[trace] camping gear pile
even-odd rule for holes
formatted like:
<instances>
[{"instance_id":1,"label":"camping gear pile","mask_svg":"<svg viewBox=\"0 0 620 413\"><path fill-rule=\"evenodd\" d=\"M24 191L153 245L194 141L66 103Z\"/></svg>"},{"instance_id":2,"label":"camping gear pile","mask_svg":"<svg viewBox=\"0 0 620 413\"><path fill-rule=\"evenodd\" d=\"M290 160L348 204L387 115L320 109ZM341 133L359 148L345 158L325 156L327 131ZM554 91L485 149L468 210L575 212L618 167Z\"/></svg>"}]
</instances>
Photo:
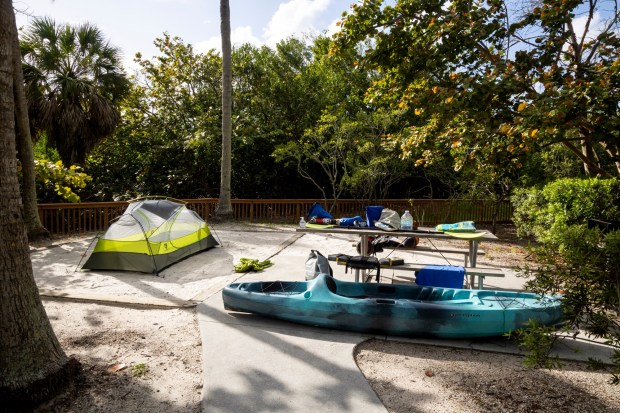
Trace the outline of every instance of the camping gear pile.
<instances>
[{"instance_id":1,"label":"camping gear pile","mask_svg":"<svg viewBox=\"0 0 620 413\"><path fill-rule=\"evenodd\" d=\"M401 217L397 212L382 206L370 206L366 207L366 220L360 216L348 217L336 219L318 203L314 203L311 207L305 220L302 218L300 222L304 222L309 227L315 228L339 226L346 227L358 227L362 228L367 227L373 228L376 227L388 231L393 231L401 228ZM417 223L414 223L412 229L417 229Z\"/></svg>"},{"instance_id":2,"label":"camping gear pile","mask_svg":"<svg viewBox=\"0 0 620 413\"><path fill-rule=\"evenodd\" d=\"M318 203L314 203L310 208L306 219L301 218L300 225L304 227L308 226L314 228L324 228L336 226L349 227L361 227L378 228L386 231L407 230L414 231L418 229L418 222L414 220L408 210L404 212L402 218L396 211L380 206L366 206L366 220L359 216L336 219ZM473 221L463 221L455 223L440 224L435 227L435 231L442 232L477 232Z\"/></svg>"},{"instance_id":3,"label":"camping gear pile","mask_svg":"<svg viewBox=\"0 0 620 413\"><path fill-rule=\"evenodd\" d=\"M165 268L191 255L218 245L205 221L193 211L189 210L183 202L166 198L160 199L143 198L131 201L122 216L117 219L98 240L89 258L81 269L100 270L123 270L157 274Z\"/></svg>"}]
</instances>

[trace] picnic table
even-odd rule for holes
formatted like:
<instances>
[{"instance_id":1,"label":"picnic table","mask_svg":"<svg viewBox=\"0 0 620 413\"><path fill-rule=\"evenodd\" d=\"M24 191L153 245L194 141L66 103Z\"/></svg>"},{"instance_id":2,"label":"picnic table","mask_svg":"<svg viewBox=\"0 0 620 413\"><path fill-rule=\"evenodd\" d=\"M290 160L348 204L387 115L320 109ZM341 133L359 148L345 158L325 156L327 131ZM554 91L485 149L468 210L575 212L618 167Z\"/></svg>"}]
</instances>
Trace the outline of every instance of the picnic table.
<instances>
[{"instance_id":1,"label":"picnic table","mask_svg":"<svg viewBox=\"0 0 620 413\"><path fill-rule=\"evenodd\" d=\"M469 259L465 258L466 270L466 275L471 276L471 285L474 286L474 277L479 276L478 285L481 289L484 276L503 276L503 272L499 271L477 271L473 270L467 271L467 268L476 269L479 246L480 242L498 240L495 235L487 231L464 232L462 233L440 232L428 227L419 227L415 230L405 230L385 231L379 228L370 228L326 226L323 228L307 227L303 228L297 228L296 231L302 233L325 234L346 234L359 236L360 240L360 255L365 256L369 256L368 246L369 236L387 235L397 237L413 237L435 239L444 239L459 240L467 243L467 248L464 252ZM420 263L415 265L405 265L402 269L416 270L420 267ZM355 281L359 283L359 272L356 271L356 276ZM446 252L456 252L452 249Z\"/></svg>"}]
</instances>

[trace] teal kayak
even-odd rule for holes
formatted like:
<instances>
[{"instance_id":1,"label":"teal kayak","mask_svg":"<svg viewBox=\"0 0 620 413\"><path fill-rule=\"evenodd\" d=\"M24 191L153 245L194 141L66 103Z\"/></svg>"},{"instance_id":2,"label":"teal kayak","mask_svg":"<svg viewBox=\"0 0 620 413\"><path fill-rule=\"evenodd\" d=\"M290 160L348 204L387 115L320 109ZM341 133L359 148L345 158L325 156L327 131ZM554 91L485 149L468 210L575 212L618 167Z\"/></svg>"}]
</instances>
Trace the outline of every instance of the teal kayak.
<instances>
[{"instance_id":1,"label":"teal kayak","mask_svg":"<svg viewBox=\"0 0 620 413\"><path fill-rule=\"evenodd\" d=\"M474 290L408 285L345 282L323 274L310 281L270 281L235 283L224 287L222 294L225 308L230 311L247 312L308 325L344 330L405 336L453 338L484 337L499 336L527 326L528 320L535 320L540 324L550 326L558 324L562 321L562 311L559 297L538 295L533 293L489 290Z\"/></svg>"}]
</instances>

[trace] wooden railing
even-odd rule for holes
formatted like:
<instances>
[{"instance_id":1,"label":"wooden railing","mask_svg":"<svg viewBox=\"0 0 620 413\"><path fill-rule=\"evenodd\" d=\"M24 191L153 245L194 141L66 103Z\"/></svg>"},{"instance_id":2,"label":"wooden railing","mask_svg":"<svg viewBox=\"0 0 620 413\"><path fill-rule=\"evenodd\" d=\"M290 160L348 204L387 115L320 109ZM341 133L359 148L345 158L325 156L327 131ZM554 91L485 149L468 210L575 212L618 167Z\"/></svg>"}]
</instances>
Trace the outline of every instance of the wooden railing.
<instances>
[{"instance_id":1,"label":"wooden railing","mask_svg":"<svg viewBox=\"0 0 620 413\"><path fill-rule=\"evenodd\" d=\"M511 204L507 201L495 205L490 201L452 200L420 200L388 199L371 203L360 200L339 200L334 204L333 200L300 199L294 200L266 199L232 199L235 220L254 222L268 222L284 224L293 224L298 222L300 217L306 215L313 203L318 202L327 210L331 209L330 214L337 218L344 217L365 216L365 208L369 205L380 205L394 210L402 214L407 208L421 225L427 226L469 220L479 223L492 223L494 210L496 214L496 222L511 222L513 212ZM115 202L44 204L38 205L41 222L50 232L52 236L62 236L79 233L103 231L108 227L111 221L121 215L129 204L125 201ZM189 208L195 211L207 221L214 215L218 200L214 198L184 200Z\"/></svg>"}]
</instances>

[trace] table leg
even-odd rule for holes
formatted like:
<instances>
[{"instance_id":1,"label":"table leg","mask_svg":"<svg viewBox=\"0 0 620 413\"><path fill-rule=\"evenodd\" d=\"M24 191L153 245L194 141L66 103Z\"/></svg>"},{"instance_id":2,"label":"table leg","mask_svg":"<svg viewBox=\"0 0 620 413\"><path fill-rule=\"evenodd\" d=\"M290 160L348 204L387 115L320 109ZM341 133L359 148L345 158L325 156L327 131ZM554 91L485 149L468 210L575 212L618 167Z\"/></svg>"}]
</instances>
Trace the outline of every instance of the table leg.
<instances>
[{"instance_id":1,"label":"table leg","mask_svg":"<svg viewBox=\"0 0 620 413\"><path fill-rule=\"evenodd\" d=\"M478 241L476 240L469 240L469 257L470 267L475 268L477 263L477 259ZM470 278L470 288L474 288L475 276L471 275ZM481 284L484 277L479 277L479 289L482 289Z\"/></svg>"},{"instance_id":2,"label":"table leg","mask_svg":"<svg viewBox=\"0 0 620 413\"><path fill-rule=\"evenodd\" d=\"M479 241L477 240L470 240L469 243L469 255L470 265L473 269L474 268L476 267L477 259L477 254Z\"/></svg>"},{"instance_id":3,"label":"table leg","mask_svg":"<svg viewBox=\"0 0 620 413\"><path fill-rule=\"evenodd\" d=\"M368 235L366 235L362 234L361 236L360 234L360 252L361 256L368 256ZM360 269L356 269L355 272L355 282L359 282L360 278ZM365 271L363 271L362 275L365 279Z\"/></svg>"}]
</instances>

